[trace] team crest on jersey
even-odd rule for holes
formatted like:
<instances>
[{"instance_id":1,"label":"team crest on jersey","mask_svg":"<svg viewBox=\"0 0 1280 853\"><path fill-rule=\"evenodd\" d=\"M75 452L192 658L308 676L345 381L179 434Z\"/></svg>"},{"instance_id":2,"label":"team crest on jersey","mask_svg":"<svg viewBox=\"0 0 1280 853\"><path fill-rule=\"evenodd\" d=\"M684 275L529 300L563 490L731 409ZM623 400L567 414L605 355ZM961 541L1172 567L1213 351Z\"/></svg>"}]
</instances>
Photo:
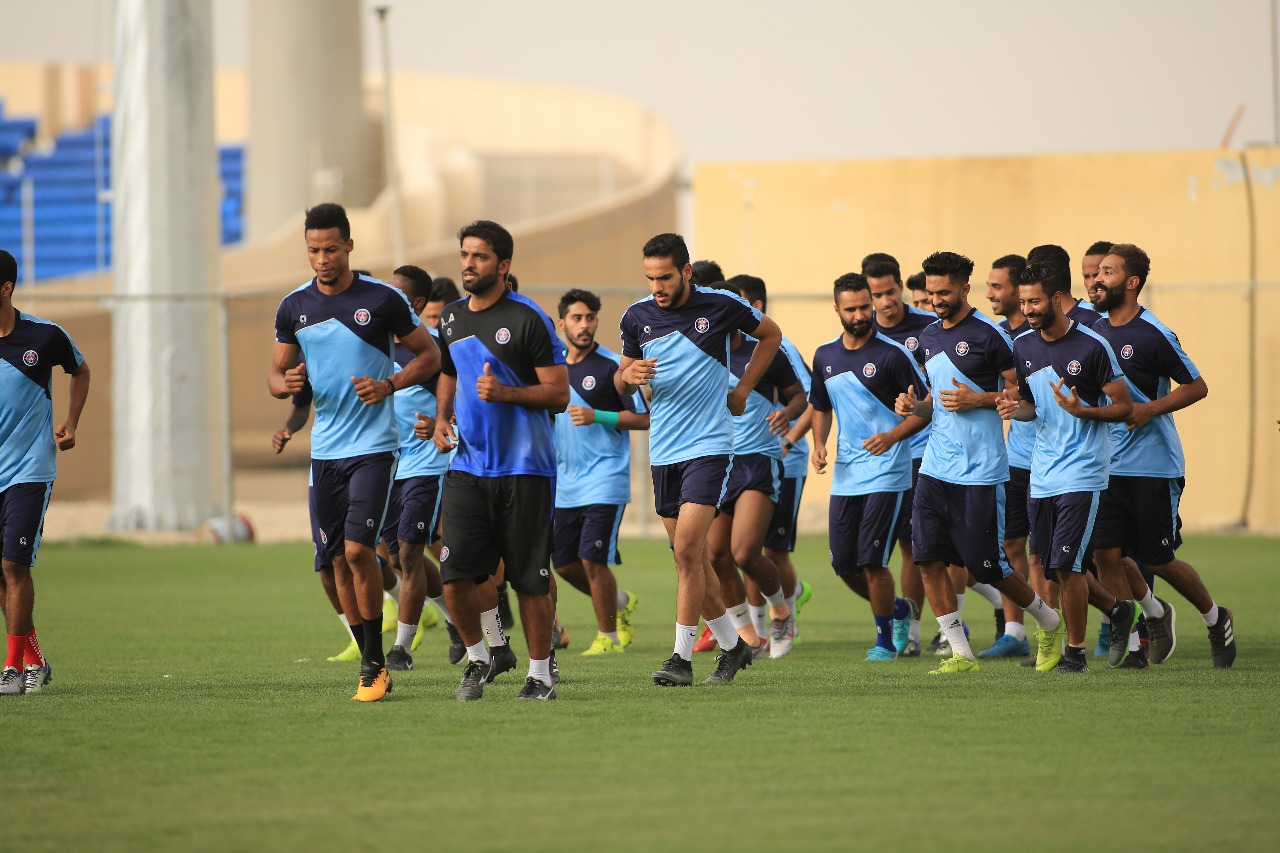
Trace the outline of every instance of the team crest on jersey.
<instances>
[{"instance_id":1,"label":"team crest on jersey","mask_svg":"<svg viewBox=\"0 0 1280 853\"><path fill-rule=\"evenodd\" d=\"M593 389L596 385L596 377L589 375L582 379L582 388L588 391Z\"/></svg>"},{"instance_id":2,"label":"team crest on jersey","mask_svg":"<svg viewBox=\"0 0 1280 853\"><path fill-rule=\"evenodd\" d=\"M963 356L967 355L970 349L970 345L965 341L961 341L956 344L955 349L956 354L963 357Z\"/></svg>"},{"instance_id":3,"label":"team crest on jersey","mask_svg":"<svg viewBox=\"0 0 1280 853\"><path fill-rule=\"evenodd\" d=\"M495 334L495 339L498 344L503 345L507 344L511 339L511 331L504 327L498 330Z\"/></svg>"},{"instance_id":4,"label":"team crest on jersey","mask_svg":"<svg viewBox=\"0 0 1280 853\"><path fill-rule=\"evenodd\" d=\"M905 345L909 351L914 352L917 350L919 343L918 339L913 336L906 338Z\"/></svg>"},{"instance_id":5,"label":"team crest on jersey","mask_svg":"<svg viewBox=\"0 0 1280 853\"><path fill-rule=\"evenodd\" d=\"M1134 353L1132 345L1125 344L1121 349L1120 354L1123 359L1131 359Z\"/></svg>"},{"instance_id":6,"label":"team crest on jersey","mask_svg":"<svg viewBox=\"0 0 1280 853\"><path fill-rule=\"evenodd\" d=\"M709 320L704 317L700 317L695 320L694 327L697 332L701 333L705 333L709 330L710 326Z\"/></svg>"},{"instance_id":7,"label":"team crest on jersey","mask_svg":"<svg viewBox=\"0 0 1280 853\"><path fill-rule=\"evenodd\" d=\"M1080 374L1082 367L1081 363L1077 360L1072 360L1067 366L1068 373L1074 376Z\"/></svg>"},{"instance_id":8,"label":"team crest on jersey","mask_svg":"<svg viewBox=\"0 0 1280 853\"><path fill-rule=\"evenodd\" d=\"M862 369L863 377L869 378L874 377L877 371L875 363L867 362Z\"/></svg>"},{"instance_id":9,"label":"team crest on jersey","mask_svg":"<svg viewBox=\"0 0 1280 853\"><path fill-rule=\"evenodd\" d=\"M440 557L441 562L445 561L449 558L450 550L447 545L441 548Z\"/></svg>"},{"instance_id":10,"label":"team crest on jersey","mask_svg":"<svg viewBox=\"0 0 1280 853\"><path fill-rule=\"evenodd\" d=\"M354 315L354 319L357 324L363 326L367 325L371 319L371 314L367 309L361 308L356 311Z\"/></svg>"},{"instance_id":11,"label":"team crest on jersey","mask_svg":"<svg viewBox=\"0 0 1280 853\"><path fill-rule=\"evenodd\" d=\"M38 362L39 358L37 353L33 350L28 350L23 354L22 359L24 364L29 367L34 367Z\"/></svg>"}]
</instances>

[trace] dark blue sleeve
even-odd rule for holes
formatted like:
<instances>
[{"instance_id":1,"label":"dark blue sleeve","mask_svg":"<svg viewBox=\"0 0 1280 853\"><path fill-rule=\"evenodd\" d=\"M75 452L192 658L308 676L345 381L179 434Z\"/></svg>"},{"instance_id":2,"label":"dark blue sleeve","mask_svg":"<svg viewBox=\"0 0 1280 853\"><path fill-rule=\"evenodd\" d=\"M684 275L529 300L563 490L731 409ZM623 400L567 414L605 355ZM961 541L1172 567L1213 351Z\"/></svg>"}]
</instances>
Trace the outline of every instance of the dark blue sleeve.
<instances>
[{"instance_id":1,"label":"dark blue sleeve","mask_svg":"<svg viewBox=\"0 0 1280 853\"><path fill-rule=\"evenodd\" d=\"M456 367L452 359L448 343L449 334L442 334L436 339L440 350L440 372L445 375L452 377L456 379L457 375Z\"/></svg>"},{"instance_id":2,"label":"dark blue sleeve","mask_svg":"<svg viewBox=\"0 0 1280 853\"><path fill-rule=\"evenodd\" d=\"M308 378L303 389L291 398L291 402L294 407L301 408L309 407L312 403L314 394L312 386Z\"/></svg>"},{"instance_id":3,"label":"dark blue sleeve","mask_svg":"<svg viewBox=\"0 0 1280 853\"><path fill-rule=\"evenodd\" d=\"M278 307L276 318L276 341L285 344L297 345L298 341L294 333L293 318L293 313L288 304L287 296Z\"/></svg>"},{"instance_id":4,"label":"dark blue sleeve","mask_svg":"<svg viewBox=\"0 0 1280 853\"><path fill-rule=\"evenodd\" d=\"M781 392L800 382L800 381L784 351L780 347L766 372L766 378Z\"/></svg>"},{"instance_id":5,"label":"dark blue sleeve","mask_svg":"<svg viewBox=\"0 0 1280 853\"><path fill-rule=\"evenodd\" d=\"M623 316L619 323L620 328L622 348L622 355L629 358L636 359L644 358L639 343L639 337L635 331L635 321L632 313L629 309Z\"/></svg>"},{"instance_id":6,"label":"dark blue sleeve","mask_svg":"<svg viewBox=\"0 0 1280 853\"><path fill-rule=\"evenodd\" d=\"M1015 367L1019 391L1019 395L1022 399L1035 404L1035 400L1034 395L1027 380L1027 376L1023 367L1025 360L1020 353L1015 360ZM1020 350L1019 345L1015 342L1014 346L1016 354Z\"/></svg>"},{"instance_id":7,"label":"dark blue sleeve","mask_svg":"<svg viewBox=\"0 0 1280 853\"><path fill-rule=\"evenodd\" d=\"M830 399L825 388L824 375L824 369L820 359L821 351L817 351L813 359L813 367L809 397L810 402L815 410L824 412L831 411L832 407Z\"/></svg>"},{"instance_id":8,"label":"dark blue sleeve","mask_svg":"<svg viewBox=\"0 0 1280 853\"><path fill-rule=\"evenodd\" d=\"M414 313L406 297L399 289L389 286L390 293L385 303L386 318L387 326L396 337L402 339L410 334L421 322Z\"/></svg>"}]
</instances>

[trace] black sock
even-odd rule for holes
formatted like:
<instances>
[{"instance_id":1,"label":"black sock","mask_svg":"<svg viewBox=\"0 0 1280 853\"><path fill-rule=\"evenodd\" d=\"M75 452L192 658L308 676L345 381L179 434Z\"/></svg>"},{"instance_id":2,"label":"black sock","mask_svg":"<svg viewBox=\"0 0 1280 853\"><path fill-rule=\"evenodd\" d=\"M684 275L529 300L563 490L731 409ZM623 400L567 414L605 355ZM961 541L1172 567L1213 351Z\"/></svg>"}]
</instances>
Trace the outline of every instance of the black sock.
<instances>
[{"instance_id":1,"label":"black sock","mask_svg":"<svg viewBox=\"0 0 1280 853\"><path fill-rule=\"evenodd\" d=\"M1066 646L1064 654L1074 660L1084 660L1084 648L1077 648L1070 646Z\"/></svg>"},{"instance_id":2,"label":"black sock","mask_svg":"<svg viewBox=\"0 0 1280 853\"><path fill-rule=\"evenodd\" d=\"M364 626L362 622L358 622L350 626L351 632L363 657L365 642Z\"/></svg>"},{"instance_id":3,"label":"black sock","mask_svg":"<svg viewBox=\"0 0 1280 853\"><path fill-rule=\"evenodd\" d=\"M362 661L371 664L385 665L385 659L381 634L381 617L371 620L364 620L363 625L365 641L362 651Z\"/></svg>"}]
</instances>

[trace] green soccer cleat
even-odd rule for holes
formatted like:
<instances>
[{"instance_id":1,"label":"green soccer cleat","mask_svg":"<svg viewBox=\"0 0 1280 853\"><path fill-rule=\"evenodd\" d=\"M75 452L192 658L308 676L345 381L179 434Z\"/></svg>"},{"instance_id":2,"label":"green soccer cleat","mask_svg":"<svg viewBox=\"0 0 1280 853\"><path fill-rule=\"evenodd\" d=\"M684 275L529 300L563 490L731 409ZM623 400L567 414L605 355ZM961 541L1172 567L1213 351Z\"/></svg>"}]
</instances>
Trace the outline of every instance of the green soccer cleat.
<instances>
[{"instance_id":1,"label":"green soccer cleat","mask_svg":"<svg viewBox=\"0 0 1280 853\"><path fill-rule=\"evenodd\" d=\"M418 630L415 633L411 644L410 651L415 652L417 651L422 643L425 630L420 623Z\"/></svg>"},{"instance_id":2,"label":"green soccer cleat","mask_svg":"<svg viewBox=\"0 0 1280 853\"><path fill-rule=\"evenodd\" d=\"M616 644L608 637L603 634L597 634L596 638L588 649L581 653L581 656L600 656L622 654L624 649L620 643Z\"/></svg>"},{"instance_id":3,"label":"green soccer cleat","mask_svg":"<svg viewBox=\"0 0 1280 853\"><path fill-rule=\"evenodd\" d=\"M336 655L327 658L327 662L351 662L361 660L361 652L358 645L353 638L343 651Z\"/></svg>"},{"instance_id":4,"label":"green soccer cleat","mask_svg":"<svg viewBox=\"0 0 1280 853\"><path fill-rule=\"evenodd\" d=\"M943 660L937 669L929 672L930 675L943 675L974 671L978 671L979 667L975 660L958 655L955 655Z\"/></svg>"},{"instance_id":5,"label":"green soccer cleat","mask_svg":"<svg viewBox=\"0 0 1280 853\"><path fill-rule=\"evenodd\" d=\"M628 600L625 607L616 613L616 631L619 637L620 645L624 648L630 645L633 638L633 630L632 617L638 604L638 597L628 591L623 590Z\"/></svg>"},{"instance_id":6,"label":"green soccer cleat","mask_svg":"<svg viewBox=\"0 0 1280 853\"><path fill-rule=\"evenodd\" d=\"M1045 673L1053 670L1062 658L1062 645L1066 632L1066 624L1062 612L1058 609L1059 624L1056 628L1048 632L1040 630L1039 635L1035 668L1037 672Z\"/></svg>"},{"instance_id":7,"label":"green soccer cleat","mask_svg":"<svg viewBox=\"0 0 1280 853\"><path fill-rule=\"evenodd\" d=\"M793 616L793 645L798 645L801 643L799 626L798 623L801 612L805 604L812 598L813 592L811 585L803 581L797 581L800 587L800 591L796 598Z\"/></svg>"},{"instance_id":8,"label":"green soccer cleat","mask_svg":"<svg viewBox=\"0 0 1280 853\"><path fill-rule=\"evenodd\" d=\"M382 632L387 633L396 631L398 620L398 605L396 601L388 595L384 594Z\"/></svg>"},{"instance_id":9,"label":"green soccer cleat","mask_svg":"<svg viewBox=\"0 0 1280 853\"><path fill-rule=\"evenodd\" d=\"M424 605L420 621L420 626L425 629L433 628L438 626L441 620L439 612L437 608L428 602Z\"/></svg>"}]
</instances>

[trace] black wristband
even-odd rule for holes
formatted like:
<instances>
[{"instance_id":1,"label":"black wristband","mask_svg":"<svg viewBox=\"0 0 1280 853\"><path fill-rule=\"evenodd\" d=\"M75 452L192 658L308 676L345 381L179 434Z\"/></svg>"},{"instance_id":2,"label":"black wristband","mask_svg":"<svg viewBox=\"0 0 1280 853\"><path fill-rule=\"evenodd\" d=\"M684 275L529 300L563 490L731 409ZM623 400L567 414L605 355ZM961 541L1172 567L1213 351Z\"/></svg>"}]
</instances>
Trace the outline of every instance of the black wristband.
<instances>
[{"instance_id":1,"label":"black wristband","mask_svg":"<svg viewBox=\"0 0 1280 853\"><path fill-rule=\"evenodd\" d=\"M788 438L784 436L782 439L781 443L784 449L789 450L793 449L794 443Z\"/></svg>"},{"instance_id":2,"label":"black wristband","mask_svg":"<svg viewBox=\"0 0 1280 853\"><path fill-rule=\"evenodd\" d=\"M392 395L396 392L396 388L392 382L392 381L389 377L384 380L390 390L388 396Z\"/></svg>"}]
</instances>

